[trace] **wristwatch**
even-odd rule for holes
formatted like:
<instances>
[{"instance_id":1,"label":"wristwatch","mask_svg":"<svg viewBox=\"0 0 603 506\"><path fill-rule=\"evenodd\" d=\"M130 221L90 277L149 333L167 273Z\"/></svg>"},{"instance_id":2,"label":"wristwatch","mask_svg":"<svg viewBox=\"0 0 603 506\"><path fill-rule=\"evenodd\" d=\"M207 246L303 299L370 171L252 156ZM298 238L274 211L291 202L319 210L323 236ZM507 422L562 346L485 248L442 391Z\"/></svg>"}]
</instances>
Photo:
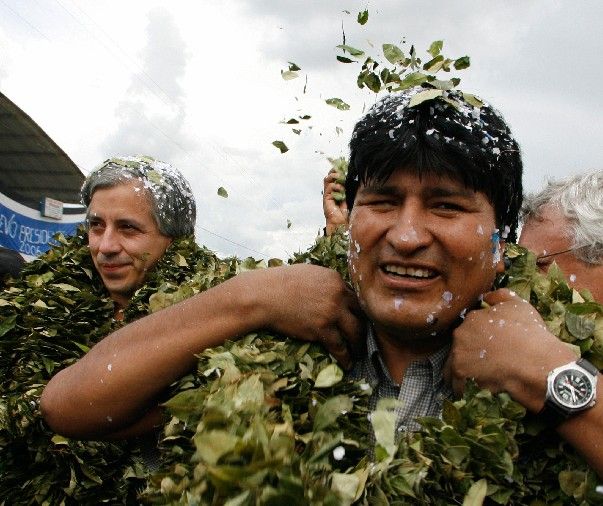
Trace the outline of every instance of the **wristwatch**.
<instances>
[{"instance_id":1,"label":"wristwatch","mask_svg":"<svg viewBox=\"0 0 603 506\"><path fill-rule=\"evenodd\" d=\"M571 416L595 406L598 369L585 359L581 359L553 369L549 374L547 380L547 389L544 407L539 414L540 418L549 426L554 427Z\"/></svg>"}]
</instances>

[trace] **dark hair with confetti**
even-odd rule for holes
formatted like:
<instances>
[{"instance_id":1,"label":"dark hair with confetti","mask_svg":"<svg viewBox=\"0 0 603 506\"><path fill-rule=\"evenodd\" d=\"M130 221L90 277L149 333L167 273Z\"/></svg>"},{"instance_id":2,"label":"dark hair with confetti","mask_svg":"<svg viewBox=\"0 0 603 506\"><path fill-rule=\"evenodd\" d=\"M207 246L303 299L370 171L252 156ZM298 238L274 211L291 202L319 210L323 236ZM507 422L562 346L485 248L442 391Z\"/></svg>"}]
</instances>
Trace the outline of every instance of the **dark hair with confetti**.
<instances>
[{"instance_id":1,"label":"dark hair with confetti","mask_svg":"<svg viewBox=\"0 0 603 506\"><path fill-rule=\"evenodd\" d=\"M196 204L190 185L181 173L170 165L147 156L134 156L130 157L115 157L107 160L89 174L84 183L81 190L81 197L84 205L89 206L94 192L100 188L110 188L132 180L139 180L149 197L152 205L152 213L161 233L172 238L194 235L194 230L196 218Z\"/></svg>"},{"instance_id":2,"label":"dark hair with confetti","mask_svg":"<svg viewBox=\"0 0 603 506\"><path fill-rule=\"evenodd\" d=\"M415 172L419 176L430 173L449 177L463 182L465 186L484 193L495 209L497 225L508 240L515 241L522 198L522 163L520 149L503 118L496 110L486 103L478 107L467 102L461 91L446 91L443 96L411 106L411 98L426 89L414 88L382 98L356 125L350 143L350 159L345 186L348 209L352 209L359 185L371 181L384 182L398 169Z\"/></svg>"}]
</instances>

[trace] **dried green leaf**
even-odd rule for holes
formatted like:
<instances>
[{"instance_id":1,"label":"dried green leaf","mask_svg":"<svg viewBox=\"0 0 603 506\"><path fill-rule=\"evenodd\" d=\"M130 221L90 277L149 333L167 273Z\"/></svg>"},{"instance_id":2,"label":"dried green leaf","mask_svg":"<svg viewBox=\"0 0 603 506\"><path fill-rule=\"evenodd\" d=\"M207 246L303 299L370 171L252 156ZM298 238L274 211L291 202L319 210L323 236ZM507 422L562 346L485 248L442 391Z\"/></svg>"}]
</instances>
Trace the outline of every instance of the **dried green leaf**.
<instances>
[{"instance_id":1,"label":"dried green leaf","mask_svg":"<svg viewBox=\"0 0 603 506\"><path fill-rule=\"evenodd\" d=\"M215 466L221 457L233 450L240 441L238 436L222 431L216 430L196 434L193 439L196 449L196 457L203 462Z\"/></svg>"},{"instance_id":2,"label":"dried green leaf","mask_svg":"<svg viewBox=\"0 0 603 506\"><path fill-rule=\"evenodd\" d=\"M430 46L427 51L433 58L437 57L440 54L443 47L443 41L441 40L437 40L433 42L432 42Z\"/></svg>"},{"instance_id":3,"label":"dried green leaf","mask_svg":"<svg viewBox=\"0 0 603 506\"><path fill-rule=\"evenodd\" d=\"M345 52L346 52L355 57L360 57L364 55L364 52L356 48L343 44L336 46L336 47L343 50L345 54Z\"/></svg>"},{"instance_id":4,"label":"dried green leaf","mask_svg":"<svg viewBox=\"0 0 603 506\"><path fill-rule=\"evenodd\" d=\"M465 497L463 501L463 506L482 506L486 496L487 492L487 487L488 485L486 479L480 479L472 484Z\"/></svg>"},{"instance_id":5,"label":"dried green leaf","mask_svg":"<svg viewBox=\"0 0 603 506\"><path fill-rule=\"evenodd\" d=\"M463 92L463 97L466 102L475 107L480 108L483 106L483 103L479 98L472 94Z\"/></svg>"},{"instance_id":6,"label":"dried green leaf","mask_svg":"<svg viewBox=\"0 0 603 506\"><path fill-rule=\"evenodd\" d=\"M313 430L316 431L324 430L335 422L335 420L353 409L353 403L350 397L346 395L338 395L340 396L331 397L319 406L314 418Z\"/></svg>"},{"instance_id":7,"label":"dried green leaf","mask_svg":"<svg viewBox=\"0 0 603 506\"><path fill-rule=\"evenodd\" d=\"M3 317L0 321L0 337L4 335L15 327L17 315L15 314L14 314L7 317Z\"/></svg>"},{"instance_id":8,"label":"dried green leaf","mask_svg":"<svg viewBox=\"0 0 603 506\"><path fill-rule=\"evenodd\" d=\"M430 101L443 96L443 91L436 89L427 89L429 90L422 91L412 96L409 102L409 107L414 107L426 101Z\"/></svg>"},{"instance_id":9,"label":"dried green leaf","mask_svg":"<svg viewBox=\"0 0 603 506\"><path fill-rule=\"evenodd\" d=\"M464 56L455 60L454 65L455 70L460 70L468 68L470 65L470 57L468 56Z\"/></svg>"},{"instance_id":10,"label":"dried green leaf","mask_svg":"<svg viewBox=\"0 0 603 506\"><path fill-rule=\"evenodd\" d=\"M396 65L400 64L404 61L405 57L403 52L400 48L395 45L391 44L383 44L382 48L384 56L391 64Z\"/></svg>"},{"instance_id":11,"label":"dried green leaf","mask_svg":"<svg viewBox=\"0 0 603 506\"><path fill-rule=\"evenodd\" d=\"M357 18L357 22L361 25L363 25L367 23L369 17L369 13L368 10L364 10L364 11L359 12Z\"/></svg>"},{"instance_id":12,"label":"dried green leaf","mask_svg":"<svg viewBox=\"0 0 603 506\"><path fill-rule=\"evenodd\" d=\"M343 379L344 375L343 371L338 365L333 363L328 365L319 372L316 378L314 387L319 388L326 388L331 387L339 382Z\"/></svg>"},{"instance_id":13,"label":"dried green leaf","mask_svg":"<svg viewBox=\"0 0 603 506\"><path fill-rule=\"evenodd\" d=\"M334 107L340 110L349 110L350 106L339 98L330 98L325 100L325 102L329 105Z\"/></svg>"},{"instance_id":14,"label":"dried green leaf","mask_svg":"<svg viewBox=\"0 0 603 506\"><path fill-rule=\"evenodd\" d=\"M283 141L277 140L278 141L273 141L272 144L273 145L282 153L286 153L289 149Z\"/></svg>"},{"instance_id":15,"label":"dried green leaf","mask_svg":"<svg viewBox=\"0 0 603 506\"><path fill-rule=\"evenodd\" d=\"M281 71L281 77L286 81L295 79L299 77L299 75L297 72L289 70L285 71Z\"/></svg>"}]
</instances>

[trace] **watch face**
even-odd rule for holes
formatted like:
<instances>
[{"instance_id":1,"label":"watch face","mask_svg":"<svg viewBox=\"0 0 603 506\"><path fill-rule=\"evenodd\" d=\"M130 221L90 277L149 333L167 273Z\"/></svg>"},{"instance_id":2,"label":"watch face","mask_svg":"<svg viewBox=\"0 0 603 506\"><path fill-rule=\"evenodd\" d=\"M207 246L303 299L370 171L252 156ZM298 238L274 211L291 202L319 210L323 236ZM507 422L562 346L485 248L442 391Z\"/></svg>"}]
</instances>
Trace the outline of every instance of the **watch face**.
<instances>
[{"instance_id":1,"label":"watch face","mask_svg":"<svg viewBox=\"0 0 603 506\"><path fill-rule=\"evenodd\" d=\"M553 384L552 392L555 398L560 404L569 408L580 408L585 406L591 402L593 395L593 386L589 377L583 372L577 369L567 369L559 373L555 378Z\"/></svg>"}]
</instances>

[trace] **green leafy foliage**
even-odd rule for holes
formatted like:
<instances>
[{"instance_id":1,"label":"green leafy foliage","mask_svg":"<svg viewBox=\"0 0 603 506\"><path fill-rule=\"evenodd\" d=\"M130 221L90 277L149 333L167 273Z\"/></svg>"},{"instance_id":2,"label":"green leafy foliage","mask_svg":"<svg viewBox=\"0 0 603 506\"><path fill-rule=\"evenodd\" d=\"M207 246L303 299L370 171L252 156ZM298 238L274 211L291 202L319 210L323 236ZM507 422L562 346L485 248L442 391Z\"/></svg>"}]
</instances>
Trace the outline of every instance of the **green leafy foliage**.
<instances>
[{"instance_id":1,"label":"green leafy foliage","mask_svg":"<svg viewBox=\"0 0 603 506\"><path fill-rule=\"evenodd\" d=\"M381 56L368 54L364 51L344 44L336 46L345 53L337 56L338 61L345 63L355 63L361 58L365 58L356 80L358 87L367 88L376 94L383 91L392 92L401 91L415 86L422 85L428 89L451 90L460 83L460 79L456 77L444 80L439 79L436 75L439 71L450 72L452 68L459 70L469 67L470 62L469 57L465 56L455 59L448 58L441 54L443 47L443 41L439 40L431 43L426 53L431 57L423 64L421 59L416 54L415 48L411 45L408 55L397 45L387 43L382 45L382 52L385 62L381 60ZM347 54L354 58L347 58Z\"/></svg>"},{"instance_id":2,"label":"green leafy foliage","mask_svg":"<svg viewBox=\"0 0 603 506\"><path fill-rule=\"evenodd\" d=\"M515 504L593 504L603 502L603 498L595 492L596 477L573 450L505 394L494 395L469 382L462 399L444 404L442 418L419 419L422 429L396 440L394 427L395 415L391 401L383 403L367 418L367 385L347 379L331 358L320 348L260 332L201 354L198 371L180 382L177 395L165 404L172 417L165 430L162 446L163 468L151 478L143 499L153 504L180 503L279 504L286 500L294 504ZM511 268L497 282L527 296L541 311L547 322L565 313L557 333L562 340L594 340L593 330L601 323L601 307L583 294L573 293L557 271L545 276L536 271L534 255L514 245L508 246ZM310 262L345 270L346 238L340 234L320 238L306 253L296 255L292 262ZM585 316L596 324L577 324L565 315ZM593 362L601 358L591 348L586 354ZM370 447L371 433L375 443L374 452Z\"/></svg>"},{"instance_id":3,"label":"green leafy foliage","mask_svg":"<svg viewBox=\"0 0 603 506\"><path fill-rule=\"evenodd\" d=\"M191 291L180 287L197 272L203 273L195 277L197 289L209 287L237 272L236 262L229 260L221 261L207 250L198 247L191 238L174 241L154 271L150 273L147 284L137 291L121 322L113 320L114 306L92 264L84 231L80 229L74 238L57 237L59 244L37 260L27 265L20 279L13 280L0 295L0 327L4 332L0 340L0 503L13 505L30 504L132 504L138 491L143 487L146 469L140 456L142 441L114 442L77 441L55 435L42 420L38 403L43 387L52 376L78 359L103 337L126 323L191 295Z\"/></svg>"},{"instance_id":4,"label":"green leafy foliage","mask_svg":"<svg viewBox=\"0 0 603 506\"><path fill-rule=\"evenodd\" d=\"M4 504L62 504L78 504L106 501L123 504L134 492L141 483L140 463L132 446L126 443L107 443L74 441L56 437L45 425L40 416L38 402L43 387L52 375L81 357L86 350L120 324L113 319L113 306L93 268L83 231L72 239L58 238L59 245L26 267L21 278L13 281L0 295L0 317L5 331L0 342L0 496Z\"/></svg>"},{"instance_id":5,"label":"green leafy foliage","mask_svg":"<svg viewBox=\"0 0 603 506\"><path fill-rule=\"evenodd\" d=\"M60 238L60 244L32 265L1 294L0 312L5 331L1 339L2 395L0 405L0 495L7 504L80 504L148 502L154 504L442 504L556 504L601 503L595 475L555 433L545 429L506 394L493 395L469 383L461 400L445 403L442 418L422 418L422 430L396 441L392 403L381 403L368 421L368 384L348 380L331 357L321 347L260 331L200 354L197 370L176 383L165 408L170 417L162 433L160 469L148 478L143 496L136 497L147 474L135 443L76 442L53 434L41 420L37 401L44 384L55 373L78 358L101 337L123 324L112 319L113 307L92 267L82 231L73 239ZM546 277L537 271L533 254L511 244L506 251L512 265L497 284L511 288L533 302L555 334L568 343L584 343L583 354L599 365L602 360L601 334L603 309L585 292L574 292L554 267ZM126 323L161 309L249 269L266 267L255 259L220 259L189 239L175 241L124 312ZM325 265L346 275L347 238L340 233L319 239L312 247L289 261Z\"/></svg>"}]
</instances>

